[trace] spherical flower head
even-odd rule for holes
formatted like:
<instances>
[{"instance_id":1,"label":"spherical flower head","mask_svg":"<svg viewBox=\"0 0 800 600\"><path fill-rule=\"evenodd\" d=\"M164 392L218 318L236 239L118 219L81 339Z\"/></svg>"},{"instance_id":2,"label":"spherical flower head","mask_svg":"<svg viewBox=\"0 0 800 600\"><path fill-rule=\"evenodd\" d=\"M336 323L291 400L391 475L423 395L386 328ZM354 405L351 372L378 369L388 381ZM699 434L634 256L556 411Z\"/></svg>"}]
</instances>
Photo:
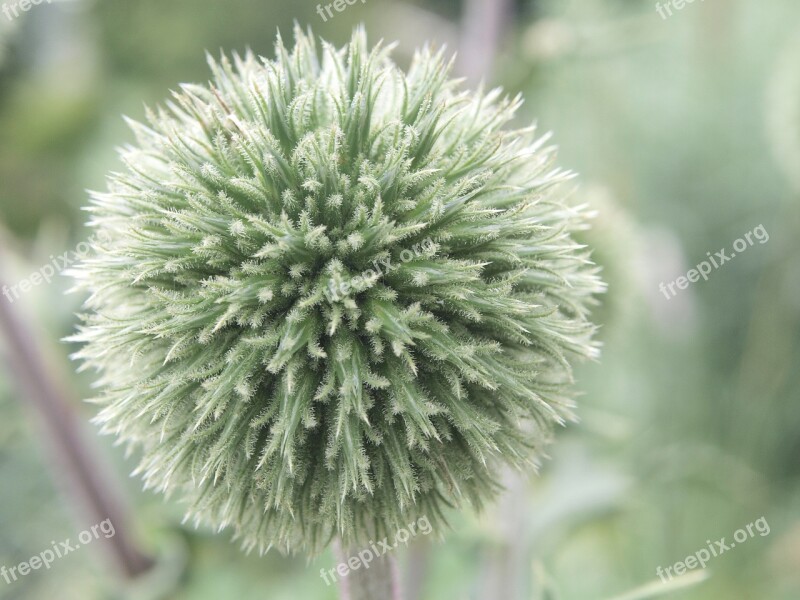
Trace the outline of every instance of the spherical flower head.
<instances>
[{"instance_id":1,"label":"spherical flower head","mask_svg":"<svg viewBox=\"0 0 800 600\"><path fill-rule=\"evenodd\" d=\"M339 535L345 544L367 544L426 516L435 529L449 506L480 505L497 493L499 465L533 466L553 427L570 416L570 359L595 354L587 308L602 285L584 247L573 242L572 231L585 225L584 211L561 202L570 174L553 167L554 151L533 129L505 130L520 102L499 94L460 92L441 53L422 50L404 74L381 46L370 51L360 29L342 50L297 31L291 52L278 38L275 61L246 56L209 62L214 78L208 86L186 85L145 124L132 123L138 144L121 151L127 170L109 177L109 192L92 194L93 251L75 273L90 294L76 339L84 345L76 355L99 373L101 427L144 453L139 469L147 484L190 500L189 515L199 523L232 528L246 547L315 553Z\"/></svg>"}]
</instances>

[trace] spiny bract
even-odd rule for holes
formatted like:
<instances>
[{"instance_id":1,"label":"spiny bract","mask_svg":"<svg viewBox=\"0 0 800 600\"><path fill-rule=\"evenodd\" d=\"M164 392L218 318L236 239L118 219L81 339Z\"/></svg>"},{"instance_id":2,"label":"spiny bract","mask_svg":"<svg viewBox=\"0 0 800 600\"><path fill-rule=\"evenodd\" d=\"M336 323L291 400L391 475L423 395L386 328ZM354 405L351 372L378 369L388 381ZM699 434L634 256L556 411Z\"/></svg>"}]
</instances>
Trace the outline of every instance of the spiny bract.
<instances>
[{"instance_id":1,"label":"spiny bract","mask_svg":"<svg viewBox=\"0 0 800 600\"><path fill-rule=\"evenodd\" d=\"M554 151L531 128L503 131L520 102L489 93L459 92L441 52L420 51L406 74L391 61L384 46L369 51L363 31L357 30L348 46L339 50L300 31L290 52L278 38L275 61L247 56L209 61L214 80L207 86L183 85L166 107L148 115L150 126L132 122L138 145L121 150L128 171L110 176L108 193L93 193L90 226L105 234L75 274L90 296L75 340L84 344L76 356L100 372L99 424L145 454L139 468L148 486L179 492L193 502L188 514L198 522L232 528L247 548L320 551L338 534L346 544L367 544L426 515L434 527L444 524L443 508L468 504L478 507L497 492L498 465L531 466L554 425L570 415L568 356L595 354L587 307L602 286L586 252L570 235L585 224L585 213L560 202L567 173L553 167Z\"/></svg>"}]
</instances>

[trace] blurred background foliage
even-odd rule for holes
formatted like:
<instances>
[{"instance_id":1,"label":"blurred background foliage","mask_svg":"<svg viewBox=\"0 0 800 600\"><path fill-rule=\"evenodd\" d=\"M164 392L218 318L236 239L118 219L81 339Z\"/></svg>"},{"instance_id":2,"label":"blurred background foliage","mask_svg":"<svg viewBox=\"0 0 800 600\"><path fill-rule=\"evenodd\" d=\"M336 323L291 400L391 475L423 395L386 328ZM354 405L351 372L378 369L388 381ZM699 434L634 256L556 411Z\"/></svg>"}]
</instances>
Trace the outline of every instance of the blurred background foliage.
<instances>
[{"instance_id":1,"label":"blurred background foliage","mask_svg":"<svg viewBox=\"0 0 800 600\"><path fill-rule=\"evenodd\" d=\"M339 45L361 21L373 39L398 40L397 60L406 64L414 48L427 42L460 52L456 70L472 84L500 85L527 98L520 117L556 134L561 164L582 174L571 198L598 211L595 227L584 234L611 285L600 311L603 362L581 366L578 373L580 422L561 432L539 474L508 474L504 498L483 515L456 515L443 543L421 538L402 554L408 598L566 600L650 598L794 600L800 595L800 222L800 7L795 0L694 2L662 20L651 1L635 0L366 0L323 22L312 0L139 0L56 0L35 6L11 21L0 13L0 245L4 280L15 283L84 239L86 188L101 189L106 171L120 168L113 147L133 141L120 115L143 119L144 104L155 105L182 81L207 81L204 52L253 50L269 57L276 29L289 37L294 20ZM141 488L138 480L126 478L135 463L87 426L87 436L131 506L137 539L160 562L153 572L137 583L122 586L101 551L81 550L10 585L0 579L0 598L320 599L338 597L318 574L335 563L333 552L316 559L246 556L228 538L181 523L181 507ZM0 378L0 564L12 566L89 526L60 489L34 412L10 371ZM90 376L74 375L62 337L71 331L81 298L64 294L68 280L39 285L16 304L37 337L51 370L86 422L94 411L77 399L89 396ZM763 516L772 530L709 562L704 581L684 587L659 584L655 568L668 566ZM668 301L657 286L670 281L762 223L771 237Z\"/></svg>"}]
</instances>

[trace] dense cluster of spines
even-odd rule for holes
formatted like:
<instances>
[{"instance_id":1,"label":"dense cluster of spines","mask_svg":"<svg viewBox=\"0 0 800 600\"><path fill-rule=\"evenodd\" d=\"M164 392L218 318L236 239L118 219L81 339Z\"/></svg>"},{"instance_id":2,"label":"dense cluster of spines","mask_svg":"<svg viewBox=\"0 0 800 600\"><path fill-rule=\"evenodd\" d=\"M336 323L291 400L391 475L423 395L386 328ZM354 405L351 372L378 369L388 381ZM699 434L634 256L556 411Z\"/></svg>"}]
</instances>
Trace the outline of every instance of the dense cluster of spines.
<instances>
[{"instance_id":1,"label":"dense cluster of spines","mask_svg":"<svg viewBox=\"0 0 800 600\"><path fill-rule=\"evenodd\" d=\"M568 174L553 166L554 151L532 129L504 130L520 102L489 93L458 92L440 53L419 52L407 74L397 69L382 46L369 51L362 31L341 51L298 31L291 52L278 39L276 60L259 60L251 55L210 62L214 77L209 86L185 85L163 109L148 115L149 126L132 122L138 144L122 151L127 172L111 175L108 193L93 193L91 226L108 234L75 274L91 294L76 340L84 344L77 356L100 373L100 424L145 453L139 469L150 487L179 491L193 501L189 515L220 528L231 525L247 547L318 551L338 534L349 544L387 536L422 515L441 525L445 506L479 505L495 493L497 464L532 465L554 424L570 416L570 355L593 355L587 307L602 286L586 252L570 235L585 224L584 211L561 202Z\"/></svg>"}]
</instances>

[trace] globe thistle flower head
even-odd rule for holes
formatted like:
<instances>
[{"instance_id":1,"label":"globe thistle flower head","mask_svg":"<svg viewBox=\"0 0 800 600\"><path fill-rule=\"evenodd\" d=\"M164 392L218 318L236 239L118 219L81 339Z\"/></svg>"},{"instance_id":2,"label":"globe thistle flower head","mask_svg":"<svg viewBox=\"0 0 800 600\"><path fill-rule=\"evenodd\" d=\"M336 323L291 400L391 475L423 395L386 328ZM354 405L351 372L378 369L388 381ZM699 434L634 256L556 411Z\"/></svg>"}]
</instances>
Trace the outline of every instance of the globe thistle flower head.
<instances>
[{"instance_id":1,"label":"globe thistle flower head","mask_svg":"<svg viewBox=\"0 0 800 600\"><path fill-rule=\"evenodd\" d=\"M570 234L585 225L585 212L561 202L570 174L553 167L554 151L533 129L506 129L520 102L500 94L459 91L440 52L420 51L406 74L391 61L386 46L370 50L360 29L343 50L298 31L292 51L278 39L274 61L247 56L209 60L214 79L206 86L184 84L165 107L148 115L149 125L132 122L138 144L122 150L126 171L110 176L108 192L92 194L90 226L106 234L74 274L90 293L75 341L84 344L76 356L99 373L99 424L144 454L139 469L147 485L188 498L196 522L232 528L247 548L318 552L336 535L346 544L366 544L425 516L436 529L449 506L480 506L497 492L497 465L532 466L555 425L570 417L570 359L595 353L587 310L602 286L585 250Z\"/></svg>"}]
</instances>

